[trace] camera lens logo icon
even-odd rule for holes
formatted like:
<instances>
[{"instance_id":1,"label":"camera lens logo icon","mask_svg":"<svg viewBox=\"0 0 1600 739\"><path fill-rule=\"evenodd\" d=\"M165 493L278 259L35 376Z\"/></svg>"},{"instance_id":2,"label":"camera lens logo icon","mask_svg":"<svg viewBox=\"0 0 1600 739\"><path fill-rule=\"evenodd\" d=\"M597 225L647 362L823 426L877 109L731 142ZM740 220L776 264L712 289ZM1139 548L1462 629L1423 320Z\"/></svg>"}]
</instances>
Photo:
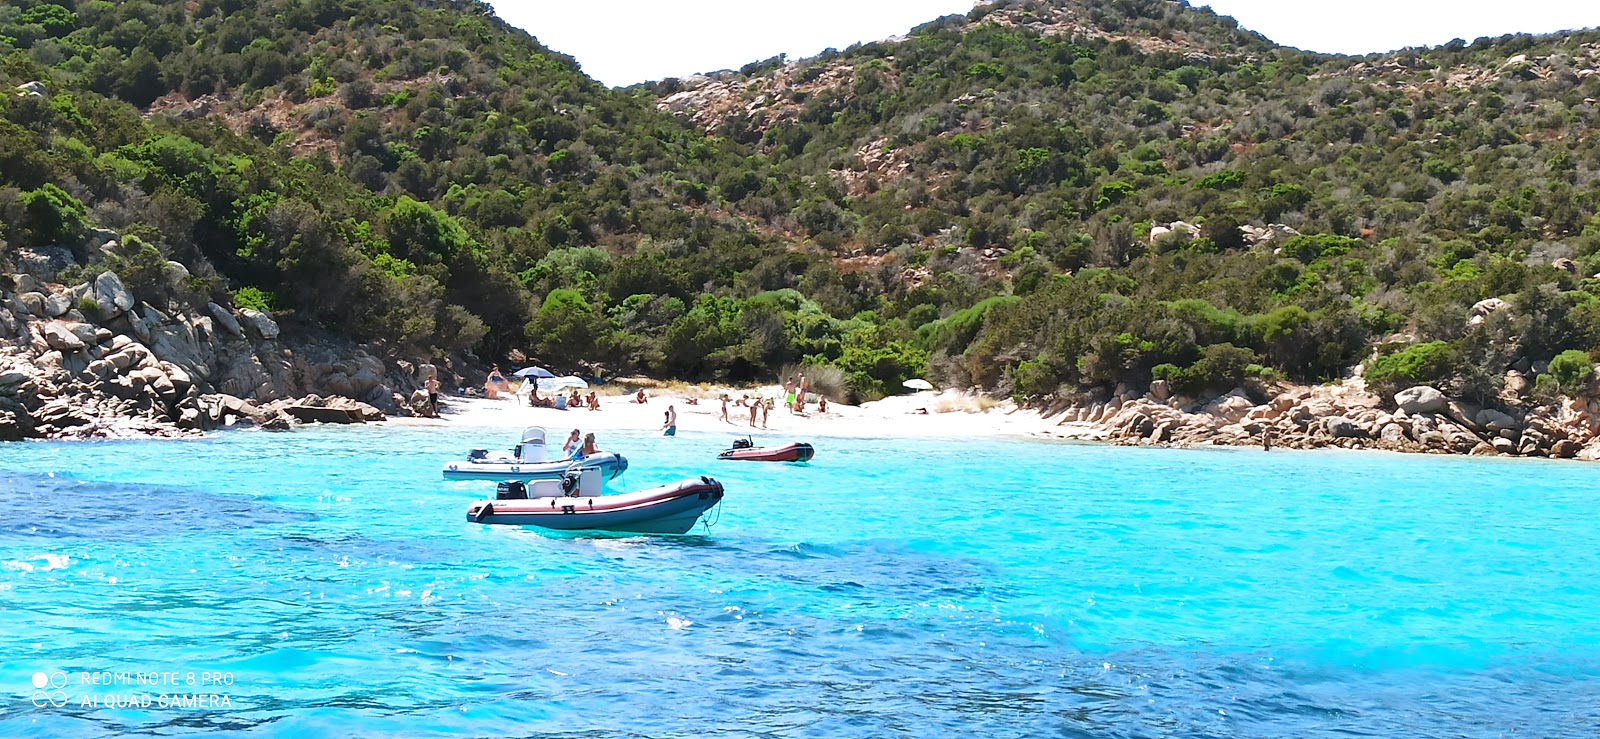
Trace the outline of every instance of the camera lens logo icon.
<instances>
[{"instance_id":1,"label":"camera lens logo icon","mask_svg":"<svg viewBox=\"0 0 1600 739\"><path fill-rule=\"evenodd\" d=\"M68 699L62 688L66 687L68 680L66 673L58 671L49 674L42 672L35 673L32 678L32 684L36 690L32 697L33 704L37 707L62 707L67 704Z\"/></svg>"}]
</instances>

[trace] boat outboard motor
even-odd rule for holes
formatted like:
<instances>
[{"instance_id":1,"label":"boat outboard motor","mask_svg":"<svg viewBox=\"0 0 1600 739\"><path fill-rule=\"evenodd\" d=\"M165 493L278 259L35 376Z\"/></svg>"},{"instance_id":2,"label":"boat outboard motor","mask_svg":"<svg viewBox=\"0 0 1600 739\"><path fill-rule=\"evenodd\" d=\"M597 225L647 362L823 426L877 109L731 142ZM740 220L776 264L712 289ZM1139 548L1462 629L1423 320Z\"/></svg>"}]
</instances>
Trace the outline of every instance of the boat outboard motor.
<instances>
[{"instance_id":1,"label":"boat outboard motor","mask_svg":"<svg viewBox=\"0 0 1600 739\"><path fill-rule=\"evenodd\" d=\"M753 448L753 441L749 438L743 438L741 439L735 439L733 443L733 449L744 449Z\"/></svg>"},{"instance_id":2,"label":"boat outboard motor","mask_svg":"<svg viewBox=\"0 0 1600 739\"><path fill-rule=\"evenodd\" d=\"M468 458L470 460L482 460L487 458L488 454L488 449L473 449L469 451Z\"/></svg>"},{"instance_id":3,"label":"boat outboard motor","mask_svg":"<svg viewBox=\"0 0 1600 739\"><path fill-rule=\"evenodd\" d=\"M502 500L523 500L528 498L525 482L514 480L499 482L497 486L497 499Z\"/></svg>"},{"instance_id":4,"label":"boat outboard motor","mask_svg":"<svg viewBox=\"0 0 1600 739\"><path fill-rule=\"evenodd\" d=\"M578 497L580 494L580 484L582 472L582 468L574 466L568 469L561 479L561 488L565 497Z\"/></svg>"}]
</instances>

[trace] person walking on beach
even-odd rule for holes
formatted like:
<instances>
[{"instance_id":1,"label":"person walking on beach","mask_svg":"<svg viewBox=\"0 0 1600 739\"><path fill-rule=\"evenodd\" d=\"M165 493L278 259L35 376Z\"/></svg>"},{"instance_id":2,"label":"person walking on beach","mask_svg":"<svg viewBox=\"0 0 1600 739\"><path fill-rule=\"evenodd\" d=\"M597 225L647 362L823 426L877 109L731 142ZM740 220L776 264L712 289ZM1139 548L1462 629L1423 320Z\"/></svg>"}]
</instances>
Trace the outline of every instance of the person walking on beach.
<instances>
[{"instance_id":1,"label":"person walking on beach","mask_svg":"<svg viewBox=\"0 0 1600 739\"><path fill-rule=\"evenodd\" d=\"M728 410L728 395L724 393L721 397L721 410L720 421L727 423L731 423Z\"/></svg>"},{"instance_id":2,"label":"person walking on beach","mask_svg":"<svg viewBox=\"0 0 1600 739\"><path fill-rule=\"evenodd\" d=\"M749 426L755 429L759 411L758 406L763 405L759 403L753 403L748 407L750 408L749 419Z\"/></svg>"},{"instance_id":3,"label":"person walking on beach","mask_svg":"<svg viewBox=\"0 0 1600 739\"><path fill-rule=\"evenodd\" d=\"M763 398L764 399L758 399L758 405L760 406L761 416L761 428L766 429L767 427L769 415L771 407L771 402Z\"/></svg>"},{"instance_id":4,"label":"person walking on beach","mask_svg":"<svg viewBox=\"0 0 1600 739\"><path fill-rule=\"evenodd\" d=\"M1271 426L1263 426L1262 433L1261 435L1263 451L1271 451Z\"/></svg>"},{"instance_id":5,"label":"person walking on beach","mask_svg":"<svg viewBox=\"0 0 1600 739\"><path fill-rule=\"evenodd\" d=\"M675 408L670 404L664 416L663 436L675 436L676 430L676 415Z\"/></svg>"},{"instance_id":6,"label":"person walking on beach","mask_svg":"<svg viewBox=\"0 0 1600 739\"><path fill-rule=\"evenodd\" d=\"M784 387L785 406L793 412L795 399L795 384L794 379L792 376L786 380Z\"/></svg>"},{"instance_id":7,"label":"person walking on beach","mask_svg":"<svg viewBox=\"0 0 1600 739\"><path fill-rule=\"evenodd\" d=\"M435 417L439 416L438 401L440 386L436 373L428 377L425 383L425 388L428 394L431 415Z\"/></svg>"},{"instance_id":8,"label":"person walking on beach","mask_svg":"<svg viewBox=\"0 0 1600 739\"><path fill-rule=\"evenodd\" d=\"M497 399L500 394L509 390L509 384L502 374L497 365L493 365L491 371L486 380L485 385L485 394L488 399Z\"/></svg>"}]
</instances>

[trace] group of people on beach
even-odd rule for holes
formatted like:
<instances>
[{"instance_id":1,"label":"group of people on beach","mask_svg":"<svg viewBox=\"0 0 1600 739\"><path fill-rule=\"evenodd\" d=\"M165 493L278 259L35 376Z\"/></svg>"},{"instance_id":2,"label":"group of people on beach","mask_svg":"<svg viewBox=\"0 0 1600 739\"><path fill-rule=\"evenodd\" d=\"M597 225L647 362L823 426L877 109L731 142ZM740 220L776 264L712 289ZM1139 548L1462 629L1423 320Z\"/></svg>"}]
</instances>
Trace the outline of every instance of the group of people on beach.
<instances>
[{"instance_id":1,"label":"group of people on beach","mask_svg":"<svg viewBox=\"0 0 1600 739\"><path fill-rule=\"evenodd\" d=\"M749 409L748 423L751 428L767 428L771 410L775 407L776 400L746 393L735 402L729 394L723 394L720 420L730 424L735 423L730 416L730 403L738 407ZM529 379L529 404L533 407L544 407L562 409L586 407L597 411L600 405L597 393L580 394L576 388L564 396L558 392L550 396L541 396L536 381ZM804 415L809 385L806 375L802 372L787 379L784 385L784 403L791 413ZM484 385L485 398L496 399L502 394L513 395L509 382L497 366L493 366ZM578 430L574 429L562 451L572 459L581 459L583 455L599 452L593 446L594 434L590 434L580 443ZM664 436L676 436L677 414L674 406L669 405L664 414L662 430ZM649 397L645 389L639 388L632 399L633 404L648 404ZM827 397L818 395L817 400L817 413L827 413L828 405ZM433 381L429 388L431 398L436 398L437 381ZM686 404L697 405L697 399L685 399Z\"/></svg>"},{"instance_id":2,"label":"group of people on beach","mask_svg":"<svg viewBox=\"0 0 1600 739\"><path fill-rule=\"evenodd\" d=\"M751 428L756 428L758 417L762 428L767 428L767 422L770 411L773 406L773 400L758 397L752 397L748 394L744 394L735 404L739 407L749 407L749 424ZM729 415L730 394L723 394L720 399L722 404L720 420L727 423L733 423Z\"/></svg>"},{"instance_id":3,"label":"group of people on beach","mask_svg":"<svg viewBox=\"0 0 1600 739\"><path fill-rule=\"evenodd\" d=\"M784 387L786 402L792 412L804 416L806 399L808 391L808 380L802 371L798 376L798 380L794 377L789 378L785 383ZM828 402L826 396L819 395L817 401L817 413L827 413Z\"/></svg>"},{"instance_id":4,"label":"group of people on beach","mask_svg":"<svg viewBox=\"0 0 1600 739\"><path fill-rule=\"evenodd\" d=\"M536 379L529 378L524 384L528 391L528 402L531 407L542 407L563 410L570 408L581 408L586 407L591 410L599 410L600 405L597 393L592 391L586 395L580 394L577 388L573 388L569 394L563 395L558 391L547 396L541 396ZM484 385L484 394L487 399L498 399L502 394L514 397L509 381L495 364L491 369ZM430 385L430 397L436 398L436 381Z\"/></svg>"}]
</instances>

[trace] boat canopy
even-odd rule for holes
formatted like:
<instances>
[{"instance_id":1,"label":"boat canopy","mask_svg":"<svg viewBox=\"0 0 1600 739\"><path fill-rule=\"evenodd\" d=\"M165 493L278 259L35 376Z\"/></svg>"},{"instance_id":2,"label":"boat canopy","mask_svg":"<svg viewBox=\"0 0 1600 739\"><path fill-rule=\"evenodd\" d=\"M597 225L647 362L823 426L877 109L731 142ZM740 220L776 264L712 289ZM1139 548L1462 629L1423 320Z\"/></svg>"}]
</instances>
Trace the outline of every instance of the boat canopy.
<instances>
[{"instance_id":1,"label":"boat canopy","mask_svg":"<svg viewBox=\"0 0 1600 739\"><path fill-rule=\"evenodd\" d=\"M522 463L540 463L548 461L545 430L540 427L528 427L523 430L521 440L517 448L516 456Z\"/></svg>"}]
</instances>

